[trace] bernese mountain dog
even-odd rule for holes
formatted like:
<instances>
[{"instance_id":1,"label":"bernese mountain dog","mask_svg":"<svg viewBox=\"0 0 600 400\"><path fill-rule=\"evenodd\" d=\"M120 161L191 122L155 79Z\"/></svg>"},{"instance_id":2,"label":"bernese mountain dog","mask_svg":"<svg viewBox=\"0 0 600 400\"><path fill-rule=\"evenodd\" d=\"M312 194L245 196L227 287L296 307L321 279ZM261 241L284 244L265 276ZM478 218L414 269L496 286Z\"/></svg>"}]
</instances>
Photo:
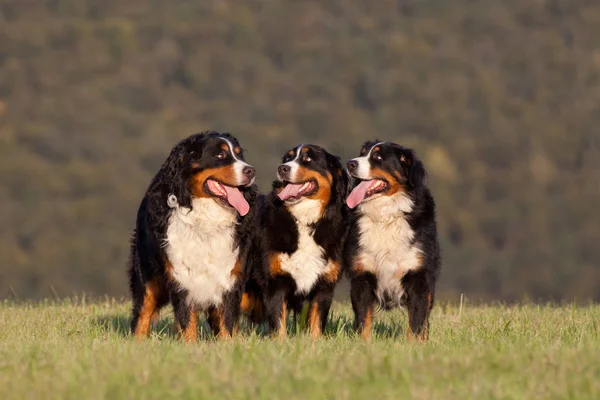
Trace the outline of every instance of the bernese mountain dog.
<instances>
[{"instance_id":1,"label":"bernese mountain dog","mask_svg":"<svg viewBox=\"0 0 600 400\"><path fill-rule=\"evenodd\" d=\"M355 316L355 329L366 339L370 339L374 307L378 303L384 310L403 305L407 309L409 323L408 336L424 340L428 339L429 315L434 303L436 282L440 271L440 250L437 237L434 200L425 183L426 171L414 151L394 143L374 141L364 143L359 156L349 161L346 166L353 181L353 188L346 201L347 206L353 210L345 251L346 258L345 262L351 285L351 301Z\"/></svg>"},{"instance_id":2,"label":"bernese mountain dog","mask_svg":"<svg viewBox=\"0 0 600 400\"><path fill-rule=\"evenodd\" d=\"M136 225L132 240L129 274L130 288L133 301L131 329L135 337L143 338L148 335L152 317L170 301L174 309L175 320L184 341L193 342L197 337L198 312L206 312L213 332L222 337L230 336L238 320L244 283L245 257L251 236L253 218L248 214L256 198L255 169L244 161L243 151L236 138L229 134L211 131L192 135L175 145L146 191L138 211Z\"/></svg>"},{"instance_id":3,"label":"bernese mountain dog","mask_svg":"<svg viewBox=\"0 0 600 400\"><path fill-rule=\"evenodd\" d=\"M332 301L335 287L341 275L343 242L347 229L344 202L347 194L348 176L339 158L318 146L304 144L289 150L284 156L277 170L277 179L273 183L273 191L261 199L260 223L260 240L255 243L253 254L261 254L252 261L249 280L241 304L242 310L249 315L251 321L256 322L266 319L272 336L285 337L287 333L286 319L289 313L294 312L294 319L302 310L303 304L308 301L307 325L311 336L316 338L322 335Z\"/></svg>"}]
</instances>

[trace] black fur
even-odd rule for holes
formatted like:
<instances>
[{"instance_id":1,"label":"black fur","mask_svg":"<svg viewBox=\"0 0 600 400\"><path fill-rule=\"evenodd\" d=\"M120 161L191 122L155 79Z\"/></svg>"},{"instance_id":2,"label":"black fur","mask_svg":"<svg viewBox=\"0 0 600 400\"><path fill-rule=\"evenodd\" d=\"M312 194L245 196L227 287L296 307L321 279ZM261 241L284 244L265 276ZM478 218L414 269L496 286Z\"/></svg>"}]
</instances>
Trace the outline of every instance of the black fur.
<instances>
[{"instance_id":1,"label":"black fur","mask_svg":"<svg viewBox=\"0 0 600 400\"><path fill-rule=\"evenodd\" d=\"M425 182L426 174L425 168L413 150L388 142L371 141L364 144L360 154L362 158L367 155L373 146L377 145L379 149L376 156L373 151L369 160L370 168L381 170L396 178L395 185L400 185L405 194L414 201L412 211L405 213L398 213L394 218L404 218L415 234L411 244L419 246L422 251L422 265L420 269L408 272L400 279L404 292L400 303L408 309L410 332L425 340L428 337L429 315L434 303L436 282L440 273L441 263L440 249L437 236L434 200ZM359 219L365 217L358 207L350 211L350 226L345 248L345 270L351 282L351 299L355 317L355 329L367 336L370 334L363 329L369 329L368 313L378 301L381 306L386 309L397 306L398 302L385 295L378 299L376 295L378 283L375 273L362 271L357 265L357 259L362 250L360 244ZM353 176L351 186L355 187L361 181ZM351 166L352 160L348 164L349 171L357 168L357 164Z\"/></svg>"},{"instance_id":2,"label":"black fur","mask_svg":"<svg viewBox=\"0 0 600 400\"><path fill-rule=\"evenodd\" d=\"M179 288L176 282L171 279L166 268L168 262L164 244L172 209L168 204L168 195L175 194L179 205L192 209L193 193L190 178L208 168L219 168L233 163L231 156L224 160L215 158L224 139L239 147L237 139L230 134L211 131L192 135L176 144L149 186L138 210L135 230L131 242L130 266L128 271L130 287L133 302L131 326L132 333L136 331L144 307L150 307L153 314L157 312L170 301L173 306L176 320L181 330L185 330L189 326L191 309L185 300L187 292ZM246 260L252 233L255 228L252 224L256 219L253 207L258 193L256 185L238 187L251 207L250 212L244 217L237 216L239 223L235 229L235 242L240 249L239 260ZM231 290L225 294L223 315L225 328L231 333L238 317L241 295L244 287L244 269ZM145 302L146 293L150 290L153 294L154 305ZM238 158L243 160L243 154L238 154ZM148 333L142 331L142 337ZM241 268L246 269L243 262Z\"/></svg>"},{"instance_id":3,"label":"black fur","mask_svg":"<svg viewBox=\"0 0 600 400\"><path fill-rule=\"evenodd\" d=\"M277 193L286 185L285 181L277 180L273 182L273 191L260 199L259 223L261 235L253 250L254 256L247 287L246 294L258 300L259 306L265 312L261 314L254 312L256 307L246 310L254 322L268 321L272 334L279 330L282 307L285 302L288 311L294 311L294 320L300 312L305 301L315 305L319 315L320 333L324 331L336 284L341 276L341 271L343 244L347 230L347 215L344 203L348 188L348 177L339 158L329 153L323 148L313 145L303 145L304 149L308 148L311 161L307 162L299 161L304 168L331 179L331 191L329 199L319 219L310 227L313 239L322 249L323 260L331 260L340 267L334 279L329 275L321 275L307 293L296 293L297 285L293 277L288 273L273 274L271 270L272 256L281 253L291 255L298 251L299 241L299 233L298 224L285 202L279 199ZM286 163L295 159L297 147L283 157L282 162Z\"/></svg>"}]
</instances>

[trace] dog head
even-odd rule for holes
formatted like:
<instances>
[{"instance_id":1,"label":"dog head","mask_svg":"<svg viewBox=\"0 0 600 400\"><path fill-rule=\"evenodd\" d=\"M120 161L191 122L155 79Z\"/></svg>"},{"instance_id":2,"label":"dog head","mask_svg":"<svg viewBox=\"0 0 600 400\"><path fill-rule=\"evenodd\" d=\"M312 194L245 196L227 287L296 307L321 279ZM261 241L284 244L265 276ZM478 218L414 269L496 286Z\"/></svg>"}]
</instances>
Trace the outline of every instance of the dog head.
<instances>
[{"instance_id":1,"label":"dog head","mask_svg":"<svg viewBox=\"0 0 600 400\"><path fill-rule=\"evenodd\" d=\"M339 158L329 153L320 146L312 145L301 145L287 151L282 160L282 164L277 167L277 179L274 183L274 191L286 206L294 206L307 200L312 200L320 203L321 213L327 205L338 203L342 206L347 184L347 177Z\"/></svg>"},{"instance_id":2,"label":"dog head","mask_svg":"<svg viewBox=\"0 0 600 400\"><path fill-rule=\"evenodd\" d=\"M373 141L365 143L361 149L360 156L349 161L347 167L349 174L357 180L357 184L348 197L346 203L352 209L362 202L366 202L384 196L392 196L398 193L403 193L412 197L420 191L423 186L426 174L422 163L416 156L414 151L394 143Z\"/></svg>"},{"instance_id":3,"label":"dog head","mask_svg":"<svg viewBox=\"0 0 600 400\"><path fill-rule=\"evenodd\" d=\"M249 212L249 205L243 194L251 187L255 179L255 169L244 161L243 151L235 137L227 133L220 133L212 131L193 135L179 142L172 150L162 169L164 173L162 179L168 187L169 193L175 196L179 205L192 208L192 199L197 198L211 198L226 208L235 209L242 217Z\"/></svg>"}]
</instances>

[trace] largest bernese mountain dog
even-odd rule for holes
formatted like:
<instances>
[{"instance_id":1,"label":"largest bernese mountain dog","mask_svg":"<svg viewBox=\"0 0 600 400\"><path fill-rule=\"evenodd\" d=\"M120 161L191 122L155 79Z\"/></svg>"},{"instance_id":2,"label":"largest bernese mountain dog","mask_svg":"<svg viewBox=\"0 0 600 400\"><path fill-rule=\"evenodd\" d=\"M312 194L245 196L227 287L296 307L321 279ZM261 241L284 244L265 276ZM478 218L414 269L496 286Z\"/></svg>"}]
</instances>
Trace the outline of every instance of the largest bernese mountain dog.
<instances>
[{"instance_id":1,"label":"largest bernese mountain dog","mask_svg":"<svg viewBox=\"0 0 600 400\"><path fill-rule=\"evenodd\" d=\"M339 159L317 145L300 145L286 152L277 170L277 179L273 184L273 191L261 199L259 218L260 239L253 243L250 276L242 302L242 308L254 322L268 321L271 334L286 337L286 322L289 312L293 311L295 316L299 314L304 303L308 302L307 324L312 337L320 337L324 331L336 284L341 276L343 241L347 230L346 215L344 203L348 186L348 176Z\"/></svg>"},{"instance_id":2,"label":"largest bernese mountain dog","mask_svg":"<svg viewBox=\"0 0 600 400\"><path fill-rule=\"evenodd\" d=\"M255 169L244 161L243 151L236 138L226 133L206 132L192 135L176 144L148 188L139 207L131 249L129 276L131 293L133 301L131 329L135 337L142 338L148 335L152 317L170 301L174 309L176 322L185 341L195 341L197 337L197 312L206 312L214 332L225 337L230 336L239 316L241 295L243 290L245 261L253 232L252 221L256 219L248 215L257 193L254 183Z\"/></svg>"},{"instance_id":3,"label":"largest bernese mountain dog","mask_svg":"<svg viewBox=\"0 0 600 400\"><path fill-rule=\"evenodd\" d=\"M358 157L347 162L347 168L354 181L354 187L347 199L347 206L354 211L346 246L346 263L351 282L351 301L355 316L355 328L366 338L370 338L374 307L377 303L385 309L404 305L408 311L409 329L409 338L415 335L422 340L428 337L429 315L434 303L435 286L440 270L440 250L437 237L434 200L425 183L426 173L422 163L412 150L394 143L373 141L364 144Z\"/></svg>"}]
</instances>

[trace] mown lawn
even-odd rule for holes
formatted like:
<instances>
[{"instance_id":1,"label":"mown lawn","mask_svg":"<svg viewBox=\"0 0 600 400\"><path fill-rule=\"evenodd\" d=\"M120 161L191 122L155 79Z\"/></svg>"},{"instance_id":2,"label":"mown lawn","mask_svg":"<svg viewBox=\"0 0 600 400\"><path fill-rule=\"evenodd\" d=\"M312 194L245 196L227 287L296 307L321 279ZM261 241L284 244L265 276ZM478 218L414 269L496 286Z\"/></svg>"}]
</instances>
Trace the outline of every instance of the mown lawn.
<instances>
[{"instance_id":1,"label":"mown lawn","mask_svg":"<svg viewBox=\"0 0 600 400\"><path fill-rule=\"evenodd\" d=\"M434 309L430 341L426 344L408 342L405 334L406 318L402 312L376 314L376 333L371 343L365 343L350 332L352 317L348 305L335 304L326 338L313 342L306 334L290 332L290 338L282 342L270 340L260 328L252 332L246 327L242 335L229 342L216 341L203 331L197 345L184 345L171 333L172 314L165 311L148 341L136 343L128 335L128 304L115 301L87 303L81 300L23 304L9 302L0 303L0 399L375 399L600 399L600 306L464 306L461 312L457 306L439 305Z\"/></svg>"}]
</instances>

